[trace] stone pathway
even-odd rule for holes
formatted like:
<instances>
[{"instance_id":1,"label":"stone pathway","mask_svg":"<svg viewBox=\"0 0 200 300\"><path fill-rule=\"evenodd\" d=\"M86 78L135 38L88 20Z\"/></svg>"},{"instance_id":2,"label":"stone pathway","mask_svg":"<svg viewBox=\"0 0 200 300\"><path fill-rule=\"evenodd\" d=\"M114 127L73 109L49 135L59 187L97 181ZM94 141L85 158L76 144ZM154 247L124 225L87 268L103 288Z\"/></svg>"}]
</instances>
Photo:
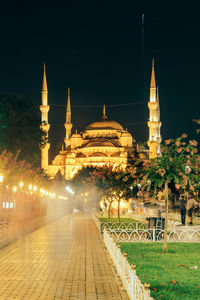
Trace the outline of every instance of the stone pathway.
<instances>
[{"instance_id":1,"label":"stone pathway","mask_svg":"<svg viewBox=\"0 0 200 300\"><path fill-rule=\"evenodd\" d=\"M0 251L0 300L56 300L60 299L67 300L108 300L113 299L117 300L128 299L127 294L122 289L121 283L116 275L114 268L110 263L105 250L103 246L101 237L97 230L95 225L91 218L84 214L68 215L53 223L47 225L22 238Z\"/></svg>"}]
</instances>

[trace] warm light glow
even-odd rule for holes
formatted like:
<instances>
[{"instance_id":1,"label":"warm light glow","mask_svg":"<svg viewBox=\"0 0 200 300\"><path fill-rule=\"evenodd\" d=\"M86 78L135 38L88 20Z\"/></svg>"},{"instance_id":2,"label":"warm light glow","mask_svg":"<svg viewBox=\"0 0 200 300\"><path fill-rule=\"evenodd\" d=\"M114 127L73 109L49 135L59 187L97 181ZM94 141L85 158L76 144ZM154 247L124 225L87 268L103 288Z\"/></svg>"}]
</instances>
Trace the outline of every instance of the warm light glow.
<instances>
[{"instance_id":1,"label":"warm light glow","mask_svg":"<svg viewBox=\"0 0 200 300\"><path fill-rule=\"evenodd\" d=\"M0 175L0 183L3 183L3 175Z\"/></svg>"},{"instance_id":2,"label":"warm light glow","mask_svg":"<svg viewBox=\"0 0 200 300\"><path fill-rule=\"evenodd\" d=\"M33 191L37 191L37 186L34 186L33 189Z\"/></svg>"},{"instance_id":3,"label":"warm light glow","mask_svg":"<svg viewBox=\"0 0 200 300\"><path fill-rule=\"evenodd\" d=\"M20 182L19 185L21 188L25 185L24 184L23 182Z\"/></svg>"},{"instance_id":4,"label":"warm light glow","mask_svg":"<svg viewBox=\"0 0 200 300\"><path fill-rule=\"evenodd\" d=\"M15 192L17 191L17 187L15 185L13 188L14 193Z\"/></svg>"},{"instance_id":5,"label":"warm light glow","mask_svg":"<svg viewBox=\"0 0 200 300\"><path fill-rule=\"evenodd\" d=\"M66 186L66 191L67 191L72 194L76 193L68 186Z\"/></svg>"},{"instance_id":6,"label":"warm light glow","mask_svg":"<svg viewBox=\"0 0 200 300\"><path fill-rule=\"evenodd\" d=\"M32 190L32 185L30 184L29 186L29 190Z\"/></svg>"},{"instance_id":7,"label":"warm light glow","mask_svg":"<svg viewBox=\"0 0 200 300\"><path fill-rule=\"evenodd\" d=\"M60 195L59 198L63 200L67 200L67 197L65 197Z\"/></svg>"}]
</instances>

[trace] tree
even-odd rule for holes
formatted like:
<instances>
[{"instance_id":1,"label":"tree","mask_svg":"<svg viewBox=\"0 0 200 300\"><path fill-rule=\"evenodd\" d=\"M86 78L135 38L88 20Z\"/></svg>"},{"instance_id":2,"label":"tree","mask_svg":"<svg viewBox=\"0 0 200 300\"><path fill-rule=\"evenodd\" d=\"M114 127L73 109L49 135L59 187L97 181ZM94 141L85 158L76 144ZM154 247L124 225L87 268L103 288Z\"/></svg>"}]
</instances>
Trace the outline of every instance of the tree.
<instances>
[{"instance_id":1,"label":"tree","mask_svg":"<svg viewBox=\"0 0 200 300\"><path fill-rule=\"evenodd\" d=\"M130 194L130 187L132 180L132 179L127 172L119 168L116 168L105 166L104 167L94 170L92 174L93 178L93 181L98 187L102 192L102 195L105 196L109 204L108 211L108 216L110 219L110 212L111 206L113 201L116 200L118 204L118 222L120 222L120 204L122 199L127 199Z\"/></svg>"},{"instance_id":2,"label":"tree","mask_svg":"<svg viewBox=\"0 0 200 300\"><path fill-rule=\"evenodd\" d=\"M158 187L159 189L164 187L165 193L165 225L164 236L163 251L166 252L167 250L167 232L168 210L168 190L169 184L173 182L178 191L181 187L184 189L190 181L190 189L192 192L196 188L198 188L197 183L199 180L199 163L200 157L197 153L198 151L196 147L197 146L197 142L193 140L186 142L187 135L183 134L180 138L174 139L169 139L165 141L165 145L162 145L161 149L162 155L155 159L149 160L144 161L144 166L143 187L147 187L149 181L156 191ZM186 172L188 167L192 172Z\"/></svg>"},{"instance_id":3,"label":"tree","mask_svg":"<svg viewBox=\"0 0 200 300\"><path fill-rule=\"evenodd\" d=\"M96 188L95 187L92 181L92 175L91 175L95 169L94 167L88 167L90 166L82 168L78 173L77 172L73 179L69 181L69 185L71 186L75 193L75 197L77 204L79 207L83 207L83 205L87 206L87 208L93 208L97 207L97 203L99 204L100 195L100 191Z\"/></svg>"},{"instance_id":4,"label":"tree","mask_svg":"<svg viewBox=\"0 0 200 300\"><path fill-rule=\"evenodd\" d=\"M25 183L28 187L28 184L39 185L45 187L48 185L48 181L41 171L40 168L33 168L31 164L26 162L26 161L19 160L18 156L5 150L0 153L0 171L1 173L4 177L4 184L9 186L18 185L20 181Z\"/></svg>"},{"instance_id":5,"label":"tree","mask_svg":"<svg viewBox=\"0 0 200 300\"><path fill-rule=\"evenodd\" d=\"M40 151L39 146L42 140L44 133L40 129L40 116L39 109L33 104L27 100L20 96L16 95L0 95L0 148L18 154L18 160L25 160L35 166L40 166Z\"/></svg>"}]
</instances>

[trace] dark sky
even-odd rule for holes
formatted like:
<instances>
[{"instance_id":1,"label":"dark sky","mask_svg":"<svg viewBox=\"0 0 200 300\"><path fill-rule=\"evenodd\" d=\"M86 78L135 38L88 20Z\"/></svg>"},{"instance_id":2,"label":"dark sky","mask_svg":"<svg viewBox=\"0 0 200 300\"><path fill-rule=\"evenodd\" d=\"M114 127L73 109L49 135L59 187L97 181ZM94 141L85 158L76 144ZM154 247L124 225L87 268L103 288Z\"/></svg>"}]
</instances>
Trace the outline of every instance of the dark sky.
<instances>
[{"instance_id":1,"label":"dark sky","mask_svg":"<svg viewBox=\"0 0 200 300\"><path fill-rule=\"evenodd\" d=\"M132 133L137 140L145 141L148 137L148 112L147 103L142 103L148 101L152 57L155 57L156 81L159 86L162 127L161 132L163 139L180 136L184 132L188 133L192 138L197 138L195 133L196 127L192 120L200 117L199 109L200 87L200 28L199 7L192 1L185 8L174 1L172 6L164 7L155 6L148 0L149 6L137 7L133 5L104 5L102 1L89 6L83 0L81 5L76 1L62 3L58 1L53 4L44 1L40 2L22 1L10 1L0 8L0 34L1 38L0 55L0 93L19 93L39 105L41 100L42 72L44 60L47 67L47 79L49 94L49 104L66 105L66 92L68 85L71 89L72 121L75 129L81 130L89 123L99 118L102 113L100 108L79 108L74 106L107 105L107 116L119 122ZM63 142L64 135L65 107L51 105L49 119L51 126L51 137L57 135L59 143ZM138 104L127 106L108 106L119 104L133 103L142 102ZM142 39L142 14L144 14L144 39Z\"/></svg>"}]
</instances>

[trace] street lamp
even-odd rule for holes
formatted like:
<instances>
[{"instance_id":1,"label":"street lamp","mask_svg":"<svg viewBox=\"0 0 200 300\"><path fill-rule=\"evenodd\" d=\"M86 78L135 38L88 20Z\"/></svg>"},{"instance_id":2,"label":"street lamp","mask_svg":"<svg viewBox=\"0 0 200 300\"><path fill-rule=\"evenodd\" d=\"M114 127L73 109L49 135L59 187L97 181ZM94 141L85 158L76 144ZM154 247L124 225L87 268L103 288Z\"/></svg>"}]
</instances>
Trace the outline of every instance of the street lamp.
<instances>
[{"instance_id":1,"label":"street lamp","mask_svg":"<svg viewBox=\"0 0 200 300\"><path fill-rule=\"evenodd\" d=\"M189 175L191 171L191 170L190 166L186 165L185 167L185 171L186 175ZM189 179L188 177L186 188L188 188L187 193L187 201L189 196L188 194L190 193L188 193L189 187Z\"/></svg>"},{"instance_id":2,"label":"street lamp","mask_svg":"<svg viewBox=\"0 0 200 300\"><path fill-rule=\"evenodd\" d=\"M22 188L24 185L24 183L22 182L19 183L20 188Z\"/></svg>"}]
</instances>

